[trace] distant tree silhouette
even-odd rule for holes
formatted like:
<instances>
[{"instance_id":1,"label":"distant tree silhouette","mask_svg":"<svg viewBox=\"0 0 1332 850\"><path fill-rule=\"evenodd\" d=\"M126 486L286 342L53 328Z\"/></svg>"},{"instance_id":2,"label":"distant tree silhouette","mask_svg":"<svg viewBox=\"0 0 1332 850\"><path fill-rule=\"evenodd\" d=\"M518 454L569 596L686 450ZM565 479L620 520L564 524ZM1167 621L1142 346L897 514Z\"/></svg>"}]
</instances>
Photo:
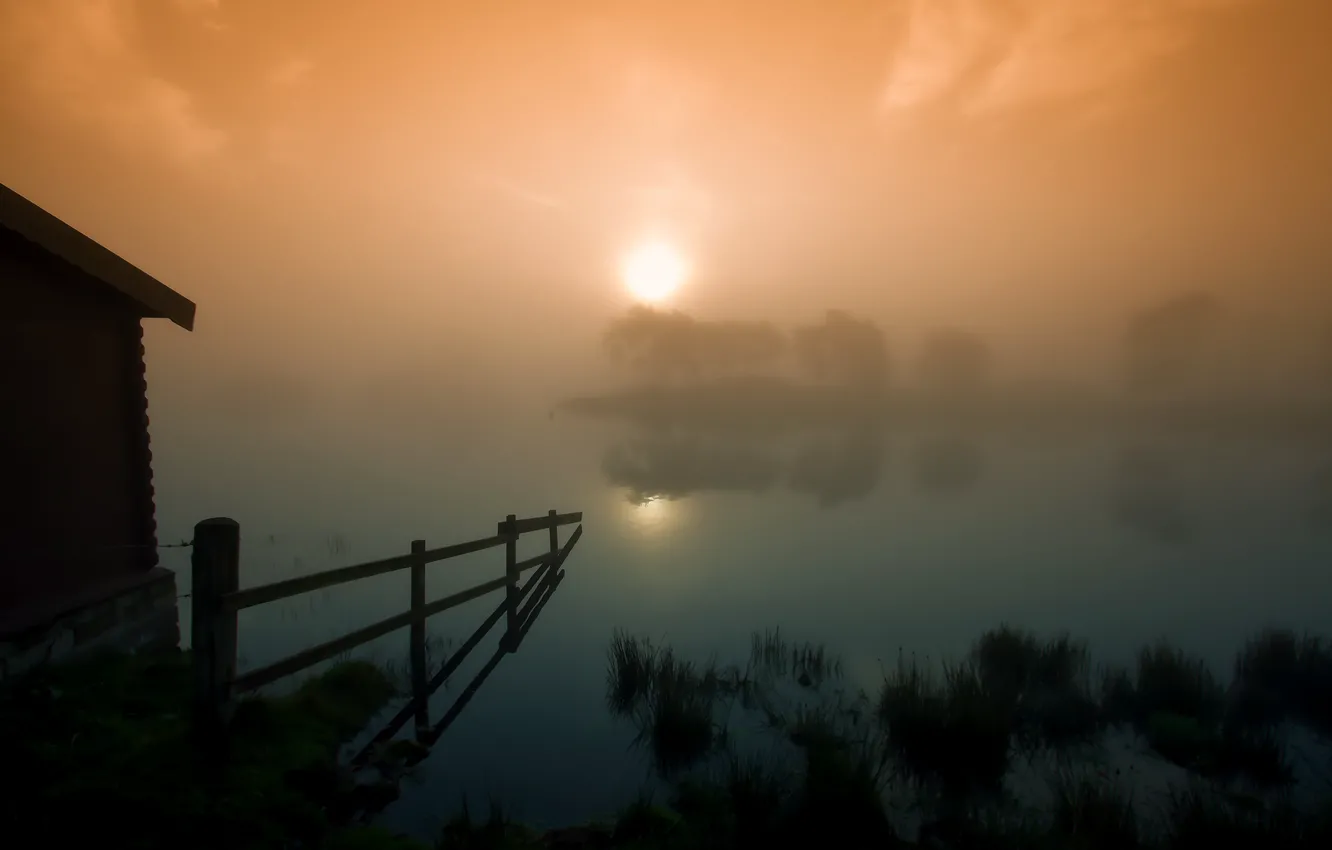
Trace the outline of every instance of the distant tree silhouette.
<instances>
[{"instance_id":1,"label":"distant tree silhouette","mask_svg":"<svg viewBox=\"0 0 1332 850\"><path fill-rule=\"evenodd\" d=\"M678 311L665 312L646 307L633 307L624 315L612 321L605 333L603 341L604 347L612 362L626 367L648 378L667 381L679 377L696 377L699 368L693 349L694 321L691 316Z\"/></svg>"},{"instance_id":2,"label":"distant tree silhouette","mask_svg":"<svg viewBox=\"0 0 1332 850\"><path fill-rule=\"evenodd\" d=\"M822 323L797 328L793 333L793 348L800 367L817 380L877 389L884 387L889 378L890 366L888 349L882 330L868 320L857 319L840 310L831 310L826 314Z\"/></svg>"},{"instance_id":3,"label":"distant tree silhouette","mask_svg":"<svg viewBox=\"0 0 1332 850\"><path fill-rule=\"evenodd\" d=\"M917 378L921 386L931 391L952 394L969 394L988 388L992 378L992 352L987 342L978 334L957 329L942 329L934 332L925 340L917 366Z\"/></svg>"},{"instance_id":4,"label":"distant tree silhouette","mask_svg":"<svg viewBox=\"0 0 1332 850\"><path fill-rule=\"evenodd\" d=\"M765 322L722 321L716 322L701 321L681 311L661 311L639 306L611 322L604 336L603 345L612 362L624 365L645 377L656 381L692 380L723 375L758 371L775 363L786 353L786 339L778 329Z\"/></svg>"},{"instance_id":5,"label":"distant tree silhouette","mask_svg":"<svg viewBox=\"0 0 1332 850\"><path fill-rule=\"evenodd\" d=\"M706 368L711 374L750 374L770 368L786 353L788 346L785 335L771 324L763 322L722 321L696 323L701 357Z\"/></svg>"},{"instance_id":6,"label":"distant tree silhouette","mask_svg":"<svg viewBox=\"0 0 1332 850\"><path fill-rule=\"evenodd\" d=\"M1199 291L1178 295L1140 312L1131 319L1125 335L1126 383L1132 391L1140 393L1175 393L1189 389L1204 374L1207 343L1215 332L1217 323L1222 311L1220 301L1212 294Z\"/></svg>"}]
</instances>

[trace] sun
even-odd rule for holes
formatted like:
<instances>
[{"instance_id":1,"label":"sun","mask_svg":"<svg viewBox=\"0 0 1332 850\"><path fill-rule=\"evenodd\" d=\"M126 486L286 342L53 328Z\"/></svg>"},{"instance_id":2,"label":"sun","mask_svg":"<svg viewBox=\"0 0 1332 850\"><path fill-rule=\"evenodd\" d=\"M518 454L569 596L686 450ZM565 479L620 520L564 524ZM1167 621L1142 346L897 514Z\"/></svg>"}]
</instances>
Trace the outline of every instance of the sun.
<instances>
[{"instance_id":1,"label":"sun","mask_svg":"<svg viewBox=\"0 0 1332 850\"><path fill-rule=\"evenodd\" d=\"M665 301L679 289L689 272L688 264L678 250L664 241L650 241L639 244L624 257L621 267L621 276L625 286L634 297L643 302L653 304Z\"/></svg>"}]
</instances>

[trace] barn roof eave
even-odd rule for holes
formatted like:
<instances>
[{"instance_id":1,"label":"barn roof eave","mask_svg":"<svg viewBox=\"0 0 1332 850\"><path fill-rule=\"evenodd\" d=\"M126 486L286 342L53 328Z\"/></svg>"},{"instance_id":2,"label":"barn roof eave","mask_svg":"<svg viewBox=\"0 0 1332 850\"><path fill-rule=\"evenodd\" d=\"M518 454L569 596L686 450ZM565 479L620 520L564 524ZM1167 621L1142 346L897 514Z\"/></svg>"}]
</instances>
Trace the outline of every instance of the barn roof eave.
<instances>
[{"instance_id":1,"label":"barn roof eave","mask_svg":"<svg viewBox=\"0 0 1332 850\"><path fill-rule=\"evenodd\" d=\"M193 302L4 185L0 183L0 227L10 230L128 297L139 307L141 316L147 318L166 318L188 331L193 331L196 307Z\"/></svg>"}]
</instances>

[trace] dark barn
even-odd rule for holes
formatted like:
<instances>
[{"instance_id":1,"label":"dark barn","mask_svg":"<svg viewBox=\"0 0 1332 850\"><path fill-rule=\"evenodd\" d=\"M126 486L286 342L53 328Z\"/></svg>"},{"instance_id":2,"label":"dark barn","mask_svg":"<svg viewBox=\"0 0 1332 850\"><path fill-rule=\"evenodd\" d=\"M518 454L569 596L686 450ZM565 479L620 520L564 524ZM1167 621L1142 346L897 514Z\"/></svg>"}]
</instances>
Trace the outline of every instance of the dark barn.
<instances>
[{"instance_id":1,"label":"dark barn","mask_svg":"<svg viewBox=\"0 0 1332 850\"><path fill-rule=\"evenodd\" d=\"M89 644L142 642L164 619L169 594L171 629L175 628L174 576L158 566L144 353L141 319L161 317L191 331L196 309L192 302L4 186L0 184L0 386L6 401L0 432L4 491L0 526L0 675Z\"/></svg>"}]
</instances>

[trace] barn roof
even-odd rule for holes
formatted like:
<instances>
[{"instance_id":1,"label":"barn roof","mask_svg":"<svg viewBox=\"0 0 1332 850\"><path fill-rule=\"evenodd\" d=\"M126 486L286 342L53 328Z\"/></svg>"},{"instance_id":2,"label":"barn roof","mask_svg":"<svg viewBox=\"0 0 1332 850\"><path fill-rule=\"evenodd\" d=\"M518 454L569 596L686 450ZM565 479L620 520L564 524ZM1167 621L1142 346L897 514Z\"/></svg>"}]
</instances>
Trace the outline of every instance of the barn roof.
<instances>
[{"instance_id":1,"label":"barn roof","mask_svg":"<svg viewBox=\"0 0 1332 850\"><path fill-rule=\"evenodd\" d=\"M19 235L128 297L140 308L140 316L148 318L166 318L188 331L193 329L196 307L194 303L4 185L0 183L0 226Z\"/></svg>"}]
</instances>

